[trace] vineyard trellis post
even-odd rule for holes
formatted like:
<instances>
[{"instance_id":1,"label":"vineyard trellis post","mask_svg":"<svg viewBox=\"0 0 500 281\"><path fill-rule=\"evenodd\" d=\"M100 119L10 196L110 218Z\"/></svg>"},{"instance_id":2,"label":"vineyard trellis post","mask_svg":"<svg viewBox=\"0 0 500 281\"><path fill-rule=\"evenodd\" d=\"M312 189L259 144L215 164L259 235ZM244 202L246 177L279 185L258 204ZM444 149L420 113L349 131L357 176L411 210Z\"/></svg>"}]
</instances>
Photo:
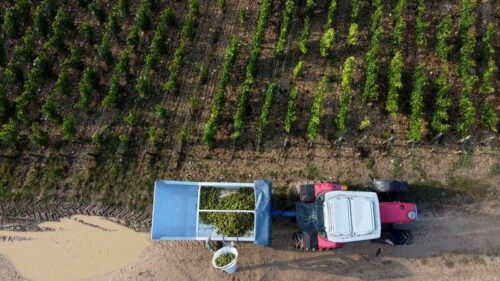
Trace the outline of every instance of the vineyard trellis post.
<instances>
[{"instance_id":1,"label":"vineyard trellis post","mask_svg":"<svg viewBox=\"0 0 500 281\"><path fill-rule=\"evenodd\" d=\"M472 153L473 151L473 147L474 141L473 143L472 135L469 135L461 139L457 142L461 147L461 150L458 151L459 154L466 153Z\"/></svg>"},{"instance_id":2,"label":"vineyard trellis post","mask_svg":"<svg viewBox=\"0 0 500 281\"><path fill-rule=\"evenodd\" d=\"M491 143L495 138L495 136L491 135L493 136L489 136L479 142L480 145L489 148L487 149L491 149Z\"/></svg>"},{"instance_id":3,"label":"vineyard trellis post","mask_svg":"<svg viewBox=\"0 0 500 281\"><path fill-rule=\"evenodd\" d=\"M383 147L386 155L392 155L393 148L395 141L395 139L394 130L391 130L391 134L382 144Z\"/></svg>"},{"instance_id":4,"label":"vineyard trellis post","mask_svg":"<svg viewBox=\"0 0 500 281\"><path fill-rule=\"evenodd\" d=\"M346 141L342 134L334 141L333 145L334 151L334 155L335 157L340 155L340 152L342 147L342 143Z\"/></svg>"}]
</instances>

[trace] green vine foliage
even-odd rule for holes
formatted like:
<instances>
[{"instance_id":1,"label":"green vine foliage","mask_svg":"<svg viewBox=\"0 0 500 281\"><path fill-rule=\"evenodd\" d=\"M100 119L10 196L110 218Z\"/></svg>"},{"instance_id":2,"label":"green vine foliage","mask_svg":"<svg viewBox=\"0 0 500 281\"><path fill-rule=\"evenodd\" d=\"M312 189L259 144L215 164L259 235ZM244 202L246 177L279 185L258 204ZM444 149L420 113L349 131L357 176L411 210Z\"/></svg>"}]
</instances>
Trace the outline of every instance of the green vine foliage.
<instances>
[{"instance_id":1,"label":"green vine foliage","mask_svg":"<svg viewBox=\"0 0 500 281\"><path fill-rule=\"evenodd\" d=\"M270 111L274 101L275 94L277 90L277 84L273 81L268 87L265 94L265 99L261 112L259 119L259 121L257 131L257 142L259 145L262 143L263 135L268 123Z\"/></svg>"},{"instance_id":2,"label":"green vine foliage","mask_svg":"<svg viewBox=\"0 0 500 281\"><path fill-rule=\"evenodd\" d=\"M315 0L306 0L306 7L309 12L310 12L314 9L316 5Z\"/></svg>"},{"instance_id":3,"label":"green vine foliage","mask_svg":"<svg viewBox=\"0 0 500 281\"><path fill-rule=\"evenodd\" d=\"M327 29L321 38L320 43L320 53L322 57L325 57L329 55L329 53L331 50L332 49L335 38L335 32L333 28L328 28L330 29Z\"/></svg>"},{"instance_id":4,"label":"green vine foliage","mask_svg":"<svg viewBox=\"0 0 500 281\"><path fill-rule=\"evenodd\" d=\"M287 0L285 4L285 9L283 10L282 17L282 21L279 34L278 39L276 43L275 51L276 55L283 55L285 50L289 31L291 17L295 7L295 0Z\"/></svg>"},{"instance_id":5,"label":"green vine foliage","mask_svg":"<svg viewBox=\"0 0 500 281\"><path fill-rule=\"evenodd\" d=\"M342 84L341 82L343 93L340 99L340 103L337 115L335 119L335 123L338 130L340 134L345 134L347 131L347 122L350 102L352 89L351 90L352 74L356 63L355 58L351 56L345 61L342 74Z\"/></svg>"},{"instance_id":6,"label":"green vine foliage","mask_svg":"<svg viewBox=\"0 0 500 281\"><path fill-rule=\"evenodd\" d=\"M478 0L460 0L460 10L459 31L460 35L463 41L467 36L468 32L469 32L470 28L474 26L476 21L476 1Z\"/></svg>"},{"instance_id":7,"label":"green vine foliage","mask_svg":"<svg viewBox=\"0 0 500 281\"><path fill-rule=\"evenodd\" d=\"M476 44L475 33L472 29L468 33L468 35L465 39L461 48L459 52L459 63L458 68L459 78L463 79L467 79L467 76L472 75L476 66L474 59L474 52Z\"/></svg>"},{"instance_id":8,"label":"green vine foliage","mask_svg":"<svg viewBox=\"0 0 500 281\"><path fill-rule=\"evenodd\" d=\"M349 45L356 45L358 41L359 28L359 24L358 23L361 6L361 0L354 0L352 1L351 2L352 6L351 15L351 23L349 27L348 35L348 39L347 40Z\"/></svg>"},{"instance_id":9,"label":"green vine foliage","mask_svg":"<svg viewBox=\"0 0 500 281\"><path fill-rule=\"evenodd\" d=\"M174 53L174 57L168 68L169 73L169 77L167 81L163 84L163 90L167 92L177 93L179 89L179 80L178 76L181 69L184 64L184 57L186 45L188 40L194 36L194 29L196 20L199 13L199 5L197 0L189 0L189 8L188 13L185 17L183 23L180 42L177 48Z\"/></svg>"},{"instance_id":10,"label":"green vine foliage","mask_svg":"<svg viewBox=\"0 0 500 281\"><path fill-rule=\"evenodd\" d=\"M431 122L431 126L432 130L436 133L446 133L450 130L449 119L449 109L452 103L452 101L449 95L452 86L449 80L450 78L448 63L444 62L441 67L441 71L438 77L435 82L437 92L436 97L434 109Z\"/></svg>"},{"instance_id":11,"label":"green vine foliage","mask_svg":"<svg viewBox=\"0 0 500 281\"><path fill-rule=\"evenodd\" d=\"M24 121L28 121L29 115L28 113L30 112L29 107L36 99L37 92L44 78L50 75L51 71L51 66L50 61L47 55L42 51L33 62L33 66L28 74L27 79L24 84L22 93L16 99L16 111L18 119Z\"/></svg>"},{"instance_id":12,"label":"green vine foliage","mask_svg":"<svg viewBox=\"0 0 500 281\"><path fill-rule=\"evenodd\" d=\"M111 78L109 84L109 89L108 93L104 98L102 102L102 105L106 107L116 107L120 104L121 94L122 89L119 83L119 78L117 74L114 74Z\"/></svg>"},{"instance_id":13,"label":"green vine foliage","mask_svg":"<svg viewBox=\"0 0 500 281\"><path fill-rule=\"evenodd\" d=\"M79 83L78 86L80 97L79 104L80 108L86 109L89 105L91 101L93 91L97 88L98 84L98 74L96 68L92 66L89 66L83 71L82 78Z\"/></svg>"},{"instance_id":14,"label":"green vine foliage","mask_svg":"<svg viewBox=\"0 0 500 281\"><path fill-rule=\"evenodd\" d=\"M161 12L159 21L156 26L150 46L144 62L144 67L141 73L136 80L135 90L141 98L145 98L151 95L152 89L151 83L150 81L152 73L154 69L158 63L161 55L166 54L166 40L167 32L168 28L174 19L171 10L168 8L166 8Z\"/></svg>"},{"instance_id":15,"label":"green vine foliage","mask_svg":"<svg viewBox=\"0 0 500 281\"><path fill-rule=\"evenodd\" d=\"M399 94L403 86L402 75L404 66L404 62L400 51L397 51L394 56L391 62L389 69L389 79L388 92L386 104L386 110L390 115L394 117L398 110L398 106Z\"/></svg>"},{"instance_id":16,"label":"green vine foliage","mask_svg":"<svg viewBox=\"0 0 500 281\"><path fill-rule=\"evenodd\" d=\"M49 24L48 17L43 6L44 5L39 5L35 10L33 17L33 22L34 30L40 34L44 35L48 35L47 34L49 30Z\"/></svg>"},{"instance_id":17,"label":"green vine foliage","mask_svg":"<svg viewBox=\"0 0 500 281\"><path fill-rule=\"evenodd\" d=\"M404 17L405 13L406 4L406 0L399 0L395 9L394 10L394 29L392 35L392 44L393 50L400 50L405 35L406 25L406 21Z\"/></svg>"},{"instance_id":18,"label":"green vine foliage","mask_svg":"<svg viewBox=\"0 0 500 281\"><path fill-rule=\"evenodd\" d=\"M186 44L184 40L182 40L176 50L175 50L173 59L168 68L169 73L169 77L167 81L163 86L163 89L168 92L176 92L178 89L179 78L178 77L179 72L182 67L184 63L185 45Z\"/></svg>"},{"instance_id":19,"label":"green vine foliage","mask_svg":"<svg viewBox=\"0 0 500 281\"><path fill-rule=\"evenodd\" d=\"M224 95L226 87L229 82L232 70L235 62L238 43L238 38L235 36L233 36L229 45L226 50L225 59L212 103L211 112L208 120L204 128L202 139L205 144L210 148L213 147L215 136L217 132L219 119L220 115L220 111L224 102Z\"/></svg>"},{"instance_id":20,"label":"green vine foliage","mask_svg":"<svg viewBox=\"0 0 500 281\"><path fill-rule=\"evenodd\" d=\"M57 14L52 25L52 33L51 37L48 41L44 46L47 49L65 50L64 40L64 37L67 30L68 29L73 27L73 20L63 7L59 7Z\"/></svg>"},{"instance_id":21,"label":"green vine foliage","mask_svg":"<svg viewBox=\"0 0 500 281\"><path fill-rule=\"evenodd\" d=\"M293 74L292 72L294 79L295 79L301 76L305 67L305 61L301 60L296 64L296 65L293 70Z\"/></svg>"},{"instance_id":22,"label":"green vine foliage","mask_svg":"<svg viewBox=\"0 0 500 281\"><path fill-rule=\"evenodd\" d=\"M472 75L468 75L461 80L463 84L459 99L459 106L460 118L457 127L459 134L463 137L467 136L470 132L476 121L476 110L474 105L471 99L471 95L478 81L477 76Z\"/></svg>"},{"instance_id":23,"label":"green vine foliage","mask_svg":"<svg viewBox=\"0 0 500 281\"><path fill-rule=\"evenodd\" d=\"M100 45L98 47L97 52L100 58L104 60L109 64L112 63L113 59L113 57L111 49L110 37L108 33L105 33L102 38L101 41Z\"/></svg>"},{"instance_id":24,"label":"green vine foliage","mask_svg":"<svg viewBox=\"0 0 500 281\"><path fill-rule=\"evenodd\" d=\"M353 23L358 21L360 13L361 7L361 0L352 0L351 2L352 6L351 15L351 22Z\"/></svg>"},{"instance_id":25,"label":"green vine foliage","mask_svg":"<svg viewBox=\"0 0 500 281\"><path fill-rule=\"evenodd\" d=\"M121 29L121 27L119 23L118 14L115 12L113 11L109 14L106 26L106 33L108 33L118 36L119 33Z\"/></svg>"},{"instance_id":26,"label":"green vine foliage","mask_svg":"<svg viewBox=\"0 0 500 281\"><path fill-rule=\"evenodd\" d=\"M71 78L69 72L67 68L63 68L59 74L53 90L54 95L63 96L69 96L71 93Z\"/></svg>"},{"instance_id":27,"label":"green vine foliage","mask_svg":"<svg viewBox=\"0 0 500 281\"><path fill-rule=\"evenodd\" d=\"M296 85L294 85L290 91L287 108L287 113L284 122L284 131L288 134L291 132L293 125L297 120L297 102L299 93L298 89Z\"/></svg>"},{"instance_id":28,"label":"green vine foliage","mask_svg":"<svg viewBox=\"0 0 500 281\"><path fill-rule=\"evenodd\" d=\"M32 123L30 132L29 136L30 142L36 145L41 146L45 146L48 144L49 140L49 136L47 132L41 127L39 123L35 122L33 123Z\"/></svg>"},{"instance_id":29,"label":"green vine foliage","mask_svg":"<svg viewBox=\"0 0 500 281\"><path fill-rule=\"evenodd\" d=\"M142 0L139 5L136 16L136 21L137 25L141 30L145 31L151 28L152 23L151 21L152 13L150 7L150 6L147 0Z\"/></svg>"},{"instance_id":30,"label":"green vine foliage","mask_svg":"<svg viewBox=\"0 0 500 281\"><path fill-rule=\"evenodd\" d=\"M337 7L337 1L335 0L331 0L328 8L327 15L327 21L325 25L324 29L327 30L333 27L334 20L335 18L335 14Z\"/></svg>"},{"instance_id":31,"label":"green vine foliage","mask_svg":"<svg viewBox=\"0 0 500 281\"><path fill-rule=\"evenodd\" d=\"M26 0L15 0L15 5L7 9L3 17L3 30L9 37L14 38L18 38L20 35L20 31L21 23L28 21L29 17L30 7L30 3ZM40 6L42 6L47 3L41 3Z\"/></svg>"},{"instance_id":32,"label":"green vine foliage","mask_svg":"<svg viewBox=\"0 0 500 281\"><path fill-rule=\"evenodd\" d=\"M328 86L328 79L326 75L319 81L315 94L313 103L311 109L311 116L308 123L307 134L308 140L311 144L316 139L319 131L320 126L322 109L325 92Z\"/></svg>"},{"instance_id":33,"label":"green vine foliage","mask_svg":"<svg viewBox=\"0 0 500 281\"><path fill-rule=\"evenodd\" d=\"M300 50L302 54L306 55L308 51L309 42L310 32L310 21L309 16L304 17L303 28L300 34L299 41L298 46L299 44L299 50Z\"/></svg>"},{"instance_id":34,"label":"green vine foliage","mask_svg":"<svg viewBox=\"0 0 500 281\"><path fill-rule=\"evenodd\" d=\"M333 27L334 19L335 14L337 6L336 0L331 0L330 4L328 8L327 21L324 26L324 32L320 40L320 53L322 57L327 57L332 48L335 38L335 31Z\"/></svg>"},{"instance_id":35,"label":"green vine foliage","mask_svg":"<svg viewBox=\"0 0 500 281\"><path fill-rule=\"evenodd\" d=\"M483 127L492 132L496 133L499 120L499 116L494 103L495 98L494 94L496 89L495 88L494 80L498 73L498 68L495 59L495 50L493 46L493 41L495 34L495 29L494 24L490 23L485 34L482 39L483 43L483 53L486 64L486 68L482 75L482 80L479 89L479 93L485 97L481 108L481 122Z\"/></svg>"},{"instance_id":36,"label":"green vine foliage","mask_svg":"<svg viewBox=\"0 0 500 281\"><path fill-rule=\"evenodd\" d=\"M347 42L351 45L357 45L358 41L358 39L359 27L357 23L352 23L349 28Z\"/></svg>"},{"instance_id":37,"label":"green vine foliage","mask_svg":"<svg viewBox=\"0 0 500 281\"><path fill-rule=\"evenodd\" d=\"M57 112L56 104L55 103L55 99L52 95L48 95L43 106L42 107L42 112L45 118L50 121L55 122L59 122L60 118L60 117Z\"/></svg>"},{"instance_id":38,"label":"green vine foliage","mask_svg":"<svg viewBox=\"0 0 500 281\"><path fill-rule=\"evenodd\" d=\"M104 10L102 6L102 4L100 0L96 0L89 4L89 9L91 13L98 21L102 22L106 19L106 15Z\"/></svg>"},{"instance_id":39,"label":"green vine foliage","mask_svg":"<svg viewBox=\"0 0 500 281\"><path fill-rule=\"evenodd\" d=\"M493 99L490 99L486 98L482 106L481 115L482 123L483 127L491 131L492 132L497 133L498 131L497 127L499 122L499 116L498 111L497 111L493 102Z\"/></svg>"},{"instance_id":40,"label":"green vine foliage","mask_svg":"<svg viewBox=\"0 0 500 281\"><path fill-rule=\"evenodd\" d=\"M414 79L413 89L411 95L411 109L410 122L409 139L417 142L421 140L422 138L424 126L424 121L422 117L423 113L424 105L424 94L428 83L427 80L427 76L424 64L419 64L416 69L414 74L413 81Z\"/></svg>"},{"instance_id":41,"label":"green vine foliage","mask_svg":"<svg viewBox=\"0 0 500 281\"><path fill-rule=\"evenodd\" d=\"M76 126L76 121L74 117L72 116L68 116L70 117L65 118L62 126L63 138L65 141L74 142L76 139L76 135L77 131Z\"/></svg>"},{"instance_id":42,"label":"green vine foliage","mask_svg":"<svg viewBox=\"0 0 500 281\"><path fill-rule=\"evenodd\" d=\"M378 28L379 28L380 24L383 14L383 9L382 0L373 0L372 3L373 10L373 14L371 16L371 24L370 31L371 33L375 33Z\"/></svg>"},{"instance_id":43,"label":"green vine foliage","mask_svg":"<svg viewBox=\"0 0 500 281\"><path fill-rule=\"evenodd\" d=\"M448 60L448 56L451 49L451 47L449 41L452 35L452 23L451 16L447 14L441 21L438 26L437 38L436 47L436 51L437 55L441 60L446 61Z\"/></svg>"},{"instance_id":44,"label":"green vine foliage","mask_svg":"<svg viewBox=\"0 0 500 281\"><path fill-rule=\"evenodd\" d=\"M460 0L460 11L459 30L461 38L461 47L459 52L458 73L459 79L461 83L461 89L459 99L459 109L460 117L456 128L460 136L464 137L469 135L476 122L476 109L471 98L479 79L478 78L475 73L476 63L474 59L474 53L476 45L476 34L475 29L476 15L475 10L476 4L476 0Z\"/></svg>"},{"instance_id":45,"label":"green vine foliage","mask_svg":"<svg viewBox=\"0 0 500 281\"><path fill-rule=\"evenodd\" d=\"M426 23L424 18L425 14L425 0L418 0L417 3L417 8L416 29L416 39L417 45L419 48L423 48L427 42L426 37L426 32L427 26L428 24Z\"/></svg>"},{"instance_id":46,"label":"green vine foliage","mask_svg":"<svg viewBox=\"0 0 500 281\"><path fill-rule=\"evenodd\" d=\"M10 118L8 123L3 124L0 130L0 143L2 143L6 145L13 145L16 143L17 139L17 133L18 127L16 121L12 118Z\"/></svg>"},{"instance_id":47,"label":"green vine foliage","mask_svg":"<svg viewBox=\"0 0 500 281\"><path fill-rule=\"evenodd\" d=\"M367 67L365 76L366 78L363 90L363 99L365 102L374 100L378 97L379 87L378 76L379 64L379 60L380 40L382 33L382 29L380 26L371 37L370 47L367 53L365 60Z\"/></svg>"},{"instance_id":48,"label":"green vine foliage","mask_svg":"<svg viewBox=\"0 0 500 281\"><path fill-rule=\"evenodd\" d=\"M250 57L247 63L245 78L241 87L241 92L238 98L237 109L233 119L233 128L231 138L234 141L240 138L244 123L243 118L244 120L246 106L249 98L250 90L254 80L254 75L257 61L261 53L261 47L265 33L265 29L271 8L272 1L268 0L264 0L261 4L257 25L257 29L254 35L250 51Z\"/></svg>"},{"instance_id":49,"label":"green vine foliage","mask_svg":"<svg viewBox=\"0 0 500 281\"><path fill-rule=\"evenodd\" d=\"M486 65L486 70L483 72L481 86L480 84L479 92L484 95L489 95L495 92L494 80L498 72L498 68L496 64L495 57L495 50L493 46L493 39L495 35L495 28L493 24L489 24L486 32L483 38L484 54Z\"/></svg>"}]
</instances>

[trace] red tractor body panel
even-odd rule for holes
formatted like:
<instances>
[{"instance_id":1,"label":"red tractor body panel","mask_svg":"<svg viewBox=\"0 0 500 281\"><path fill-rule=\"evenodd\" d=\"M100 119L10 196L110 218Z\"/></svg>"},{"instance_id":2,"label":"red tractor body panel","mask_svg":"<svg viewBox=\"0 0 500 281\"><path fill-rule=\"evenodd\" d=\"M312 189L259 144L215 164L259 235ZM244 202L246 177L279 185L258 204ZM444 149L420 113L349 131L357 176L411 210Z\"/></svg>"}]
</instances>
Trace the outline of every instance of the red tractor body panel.
<instances>
[{"instance_id":1,"label":"red tractor body panel","mask_svg":"<svg viewBox=\"0 0 500 281\"><path fill-rule=\"evenodd\" d=\"M379 202L381 221L382 224L397 223L410 223L414 222L417 218L417 209L416 204L412 203L400 202Z\"/></svg>"},{"instance_id":2,"label":"red tractor body panel","mask_svg":"<svg viewBox=\"0 0 500 281\"><path fill-rule=\"evenodd\" d=\"M334 249L342 247L346 243L340 243L329 241L325 238L322 236L318 234L317 238L318 240L318 249Z\"/></svg>"},{"instance_id":3,"label":"red tractor body panel","mask_svg":"<svg viewBox=\"0 0 500 281\"><path fill-rule=\"evenodd\" d=\"M314 185L315 197L316 197L322 193L325 192L337 190L342 190L342 185L337 183L331 183L328 182L324 183L315 183Z\"/></svg>"}]
</instances>

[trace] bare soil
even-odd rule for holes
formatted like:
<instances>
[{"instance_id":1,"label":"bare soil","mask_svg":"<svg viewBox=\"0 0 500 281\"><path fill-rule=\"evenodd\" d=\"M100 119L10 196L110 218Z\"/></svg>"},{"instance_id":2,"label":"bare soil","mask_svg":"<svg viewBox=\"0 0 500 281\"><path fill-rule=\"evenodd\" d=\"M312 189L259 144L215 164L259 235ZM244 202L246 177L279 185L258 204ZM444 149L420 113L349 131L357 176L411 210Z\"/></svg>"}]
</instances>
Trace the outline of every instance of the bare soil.
<instances>
[{"instance_id":1,"label":"bare soil","mask_svg":"<svg viewBox=\"0 0 500 281\"><path fill-rule=\"evenodd\" d=\"M291 243L291 234L295 229L292 222L282 221L273 223L273 247L264 248L249 244L239 244L238 272L233 275L224 274L210 265L211 256L205 249L201 242L154 242L142 253L141 257L127 266L114 272L90 279L94 281L115 280L304 280L313 278L315 280L385 280L389 279L408 280L499 280L498 271L500 264L500 240L498 236L500 229L500 207L497 201L478 204L473 204L436 211L425 211L421 213L418 222L410 227L417 238L412 246L395 246L381 245L368 242L354 243L338 250L315 252L304 252L293 250ZM6 258L0 258L0 280L26 280L16 272L14 267ZM379 258L374 255L380 246L383 251ZM45 256L49 257L54 253L46 252Z\"/></svg>"}]
</instances>

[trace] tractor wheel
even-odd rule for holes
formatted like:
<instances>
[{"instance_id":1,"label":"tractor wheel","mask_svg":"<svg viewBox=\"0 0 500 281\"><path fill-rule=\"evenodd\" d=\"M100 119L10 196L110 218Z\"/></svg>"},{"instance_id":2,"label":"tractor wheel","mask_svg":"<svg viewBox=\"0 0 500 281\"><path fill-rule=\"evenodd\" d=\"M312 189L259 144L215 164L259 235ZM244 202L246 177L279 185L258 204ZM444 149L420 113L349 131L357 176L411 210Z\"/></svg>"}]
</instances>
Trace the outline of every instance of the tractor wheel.
<instances>
[{"instance_id":1,"label":"tractor wheel","mask_svg":"<svg viewBox=\"0 0 500 281\"><path fill-rule=\"evenodd\" d=\"M293 241L293 245L295 249L303 250L304 246L302 234L301 232L295 232L297 233L293 233L292 237Z\"/></svg>"},{"instance_id":2,"label":"tractor wheel","mask_svg":"<svg viewBox=\"0 0 500 281\"><path fill-rule=\"evenodd\" d=\"M409 188L409 184L405 181L386 179L376 179L370 176L370 178L369 189L375 192L380 193L403 193L408 192Z\"/></svg>"},{"instance_id":3,"label":"tractor wheel","mask_svg":"<svg viewBox=\"0 0 500 281\"><path fill-rule=\"evenodd\" d=\"M392 229L392 230L382 233L381 237L377 240L380 242L385 244L396 245L409 245L413 244L413 236L412 232L408 230L404 230Z\"/></svg>"},{"instance_id":4,"label":"tractor wheel","mask_svg":"<svg viewBox=\"0 0 500 281\"><path fill-rule=\"evenodd\" d=\"M288 188L288 198L294 202L299 201L300 185L298 184L291 184Z\"/></svg>"},{"instance_id":5,"label":"tractor wheel","mask_svg":"<svg viewBox=\"0 0 500 281\"><path fill-rule=\"evenodd\" d=\"M305 251L313 251L318 250L317 241L315 238L316 233L297 232L292 235L293 243L294 248L298 250Z\"/></svg>"},{"instance_id":6,"label":"tractor wheel","mask_svg":"<svg viewBox=\"0 0 500 281\"><path fill-rule=\"evenodd\" d=\"M373 192L376 192L381 202L402 201L408 201L409 187L408 183L406 181L392 180L381 180L370 177L370 181L368 189Z\"/></svg>"}]
</instances>

